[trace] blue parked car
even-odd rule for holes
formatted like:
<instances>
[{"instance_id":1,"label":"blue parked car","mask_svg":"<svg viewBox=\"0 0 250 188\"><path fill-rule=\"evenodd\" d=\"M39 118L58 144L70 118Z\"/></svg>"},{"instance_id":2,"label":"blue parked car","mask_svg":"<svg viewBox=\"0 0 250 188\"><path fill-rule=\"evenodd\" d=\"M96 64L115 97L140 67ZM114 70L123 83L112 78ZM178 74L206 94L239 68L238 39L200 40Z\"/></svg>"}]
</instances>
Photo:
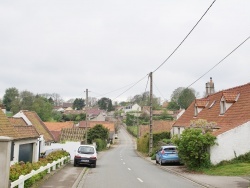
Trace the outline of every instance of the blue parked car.
<instances>
[{"instance_id":1,"label":"blue parked car","mask_svg":"<svg viewBox=\"0 0 250 188\"><path fill-rule=\"evenodd\" d=\"M177 150L176 146L171 145L167 145L165 146L161 146L161 147L156 153L156 163L159 163L161 165L169 163L180 163L180 161Z\"/></svg>"}]
</instances>

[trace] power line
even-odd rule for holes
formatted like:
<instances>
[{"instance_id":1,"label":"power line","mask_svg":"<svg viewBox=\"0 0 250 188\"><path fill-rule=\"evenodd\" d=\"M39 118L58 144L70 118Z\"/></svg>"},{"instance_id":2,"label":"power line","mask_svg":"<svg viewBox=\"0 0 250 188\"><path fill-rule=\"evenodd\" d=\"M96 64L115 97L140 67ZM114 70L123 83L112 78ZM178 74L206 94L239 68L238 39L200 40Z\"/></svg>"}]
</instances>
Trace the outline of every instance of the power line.
<instances>
[{"instance_id":1,"label":"power line","mask_svg":"<svg viewBox=\"0 0 250 188\"><path fill-rule=\"evenodd\" d=\"M160 91L156 84L153 82L153 83L155 87L156 88L163 99L166 100L165 98Z\"/></svg>"},{"instance_id":2,"label":"power line","mask_svg":"<svg viewBox=\"0 0 250 188\"><path fill-rule=\"evenodd\" d=\"M148 78L146 86L145 91L146 92L149 80L149 75Z\"/></svg>"},{"instance_id":3,"label":"power line","mask_svg":"<svg viewBox=\"0 0 250 188\"><path fill-rule=\"evenodd\" d=\"M209 72L212 70L221 63L234 52L242 45L250 38L250 36L248 37L235 48L221 60L210 69L201 76L191 84L186 88L189 88L191 86L203 77Z\"/></svg>"},{"instance_id":4,"label":"power line","mask_svg":"<svg viewBox=\"0 0 250 188\"><path fill-rule=\"evenodd\" d=\"M141 81L147 76L148 76L148 74L142 78L135 83L130 87L122 93L113 99L114 101L116 99L125 93L136 85Z\"/></svg>"},{"instance_id":5,"label":"power line","mask_svg":"<svg viewBox=\"0 0 250 188\"><path fill-rule=\"evenodd\" d=\"M217 0L214 0L212 3L201 17L198 21L193 27L190 31L181 42L174 50L167 58L167 59L164 60L166 61L162 61L164 62L153 71L154 72L155 72L169 60L170 58L177 50L184 42L196 27L206 14L215 2Z\"/></svg>"}]
</instances>

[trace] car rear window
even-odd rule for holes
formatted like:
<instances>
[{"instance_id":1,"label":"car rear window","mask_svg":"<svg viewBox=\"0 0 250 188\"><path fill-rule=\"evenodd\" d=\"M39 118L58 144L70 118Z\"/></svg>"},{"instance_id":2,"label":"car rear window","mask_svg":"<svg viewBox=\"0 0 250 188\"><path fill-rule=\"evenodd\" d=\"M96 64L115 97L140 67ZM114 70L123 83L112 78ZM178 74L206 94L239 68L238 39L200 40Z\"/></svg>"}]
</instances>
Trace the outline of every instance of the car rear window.
<instances>
[{"instance_id":1,"label":"car rear window","mask_svg":"<svg viewBox=\"0 0 250 188\"><path fill-rule=\"evenodd\" d=\"M167 152L176 152L176 148L172 147L174 148L164 148L164 151Z\"/></svg>"},{"instance_id":2,"label":"car rear window","mask_svg":"<svg viewBox=\"0 0 250 188\"><path fill-rule=\"evenodd\" d=\"M78 152L84 154L94 154L94 148L92 147L85 146L81 146L80 148L79 146Z\"/></svg>"}]
</instances>

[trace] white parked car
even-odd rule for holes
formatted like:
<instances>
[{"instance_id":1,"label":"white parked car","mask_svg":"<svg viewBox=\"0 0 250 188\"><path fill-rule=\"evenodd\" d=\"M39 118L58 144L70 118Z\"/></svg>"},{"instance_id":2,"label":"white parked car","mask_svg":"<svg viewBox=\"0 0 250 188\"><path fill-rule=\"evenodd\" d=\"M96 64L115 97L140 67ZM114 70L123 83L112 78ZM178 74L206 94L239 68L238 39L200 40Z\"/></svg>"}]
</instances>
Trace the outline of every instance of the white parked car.
<instances>
[{"instance_id":1,"label":"white parked car","mask_svg":"<svg viewBox=\"0 0 250 188\"><path fill-rule=\"evenodd\" d=\"M76 166L81 164L85 165L89 165L95 168L96 167L97 159L97 153L96 149L94 145L80 145L76 152L75 151L74 162L74 166Z\"/></svg>"}]
</instances>

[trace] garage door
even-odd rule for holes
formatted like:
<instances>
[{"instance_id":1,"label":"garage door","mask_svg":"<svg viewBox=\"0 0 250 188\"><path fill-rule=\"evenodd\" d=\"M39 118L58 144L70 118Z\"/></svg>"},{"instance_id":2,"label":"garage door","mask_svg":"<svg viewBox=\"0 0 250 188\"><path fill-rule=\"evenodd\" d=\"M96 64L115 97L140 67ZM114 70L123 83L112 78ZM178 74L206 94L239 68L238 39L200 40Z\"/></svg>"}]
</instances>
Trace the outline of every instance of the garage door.
<instances>
[{"instance_id":1,"label":"garage door","mask_svg":"<svg viewBox=\"0 0 250 188\"><path fill-rule=\"evenodd\" d=\"M33 150L33 143L29 144L23 144L19 146L19 161L28 162L32 162Z\"/></svg>"}]
</instances>

